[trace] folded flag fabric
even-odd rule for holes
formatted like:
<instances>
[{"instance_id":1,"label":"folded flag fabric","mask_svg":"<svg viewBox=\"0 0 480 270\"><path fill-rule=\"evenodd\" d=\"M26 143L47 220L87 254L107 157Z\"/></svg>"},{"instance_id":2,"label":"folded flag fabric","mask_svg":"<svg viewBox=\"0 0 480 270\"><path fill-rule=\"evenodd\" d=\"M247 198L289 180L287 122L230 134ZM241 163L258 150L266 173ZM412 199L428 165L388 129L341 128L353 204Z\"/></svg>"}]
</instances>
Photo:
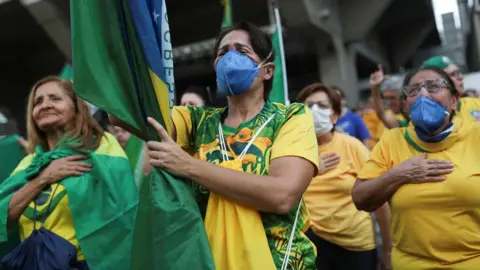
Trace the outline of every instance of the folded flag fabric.
<instances>
[{"instance_id":1,"label":"folded flag fabric","mask_svg":"<svg viewBox=\"0 0 480 270\"><path fill-rule=\"evenodd\" d=\"M127 142L125 149L128 158L134 174L135 183L140 190L141 185L143 182L144 175L143 170L143 157L144 153L145 145L144 141L132 134L131 134Z\"/></svg>"}]
</instances>

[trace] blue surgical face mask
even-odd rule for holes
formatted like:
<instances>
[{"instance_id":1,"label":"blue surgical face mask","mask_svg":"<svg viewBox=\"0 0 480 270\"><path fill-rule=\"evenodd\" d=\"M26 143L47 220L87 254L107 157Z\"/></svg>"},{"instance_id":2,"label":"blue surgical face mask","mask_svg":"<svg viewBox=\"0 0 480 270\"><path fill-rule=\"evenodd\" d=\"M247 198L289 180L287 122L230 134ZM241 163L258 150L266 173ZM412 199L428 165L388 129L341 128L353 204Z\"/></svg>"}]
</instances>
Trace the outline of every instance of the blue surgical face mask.
<instances>
[{"instance_id":1,"label":"blue surgical face mask","mask_svg":"<svg viewBox=\"0 0 480 270\"><path fill-rule=\"evenodd\" d=\"M416 99L409 111L411 121L415 127L419 129L426 134L431 134L436 131L440 129L445 122L445 118L451 114L447 111L447 107L425 96L421 96Z\"/></svg>"},{"instance_id":2,"label":"blue surgical face mask","mask_svg":"<svg viewBox=\"0 0 480 270\"><path fill-rule=\"evenodd\" d=\"M259 76L259 72L258 69L264 66L256 63L247 56L234 50L230 50L220 59L216 65L216 71L217 83L220 93L230 96L240 95L248 91L252 86L255 78Z\"/></svg>"}]
</instances>

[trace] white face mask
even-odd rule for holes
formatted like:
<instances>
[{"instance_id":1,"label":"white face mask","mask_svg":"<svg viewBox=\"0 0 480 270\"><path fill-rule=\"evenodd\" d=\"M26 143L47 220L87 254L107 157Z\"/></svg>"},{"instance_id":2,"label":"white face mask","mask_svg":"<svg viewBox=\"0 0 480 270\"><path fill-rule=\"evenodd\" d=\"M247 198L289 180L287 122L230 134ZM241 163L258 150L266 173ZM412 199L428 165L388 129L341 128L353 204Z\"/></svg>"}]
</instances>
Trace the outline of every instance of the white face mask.
<instances>
[{"instance_id":1,"label":"white face mask","mask_svg":"<svg viewBox=\"0 0 480 270\"><path fill-rule=\"evenodd\" d=\"M330 108L326 109L320 108L318 105L314 104L310 109L312 113L315 131L318 134L323 134L327 133L331 131L333 127L333 125L330 118L331 114L331 110Z\"/></svg>"}]
</instances>

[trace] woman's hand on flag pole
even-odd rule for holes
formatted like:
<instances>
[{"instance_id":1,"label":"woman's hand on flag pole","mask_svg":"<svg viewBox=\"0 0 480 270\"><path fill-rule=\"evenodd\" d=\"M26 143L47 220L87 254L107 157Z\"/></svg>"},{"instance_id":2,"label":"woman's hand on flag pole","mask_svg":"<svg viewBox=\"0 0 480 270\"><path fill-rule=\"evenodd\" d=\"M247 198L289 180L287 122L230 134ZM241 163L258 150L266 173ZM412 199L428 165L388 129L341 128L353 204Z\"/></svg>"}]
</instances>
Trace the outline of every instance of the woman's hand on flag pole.
<instances>
[{"instance_id":1,"label":"woman's hand on flag pole","mask_svg":"<svg viewBox=\"0 0 480 270\"><path fill-rule=\"evenodd\" d=\"M161 140L160 142L156 141L150 141L147 143L149 162L150 165L164 169L173 174L182 177L186 177L189 166L189 163L193 158L178 145L161 125L153 118L149 117L148 121L156 131Z\"/></svg>"}]
</instances>

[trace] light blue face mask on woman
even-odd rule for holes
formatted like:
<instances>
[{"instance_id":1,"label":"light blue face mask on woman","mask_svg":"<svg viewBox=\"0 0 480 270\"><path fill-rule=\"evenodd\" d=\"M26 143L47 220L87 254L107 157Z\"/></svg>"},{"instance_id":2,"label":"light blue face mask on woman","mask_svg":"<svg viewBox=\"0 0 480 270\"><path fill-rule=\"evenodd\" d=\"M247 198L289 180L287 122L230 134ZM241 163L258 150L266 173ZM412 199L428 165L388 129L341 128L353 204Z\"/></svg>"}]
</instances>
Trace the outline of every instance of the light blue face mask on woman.
<instances>
[{"instance_id":1,"label":"light blue face mask on woman","mask_svg":"<svg viewBox=\"0 0 480 270\"><path fill-rule=\"evenodd\" d=\"M416 99L412 106L410 110L410 116L411 120L415 127L419 128L423 132L427 134L431 134L441 128L445 121L445 118L451 114L447 110L446 106L439 103L434 100L424 96L421 96Z\"/></svg>"},{"instance_id":2,"label":"light blue face mask on woman","mask_svg":"<svg viewBox=\"0 0 480 270\"><path fill-rule=\"evenodd\" d=\"M257 64L247 56L235 50L230 50L217 62L216 69L217 85L220 93L230 96L240 95L248 91L252 86L255 78L259 76L259 72L258 69L265 66L265 64ZM265 61L270 57L271 52L268 57L263 61Z\"/></svg>"}]
</instances>

